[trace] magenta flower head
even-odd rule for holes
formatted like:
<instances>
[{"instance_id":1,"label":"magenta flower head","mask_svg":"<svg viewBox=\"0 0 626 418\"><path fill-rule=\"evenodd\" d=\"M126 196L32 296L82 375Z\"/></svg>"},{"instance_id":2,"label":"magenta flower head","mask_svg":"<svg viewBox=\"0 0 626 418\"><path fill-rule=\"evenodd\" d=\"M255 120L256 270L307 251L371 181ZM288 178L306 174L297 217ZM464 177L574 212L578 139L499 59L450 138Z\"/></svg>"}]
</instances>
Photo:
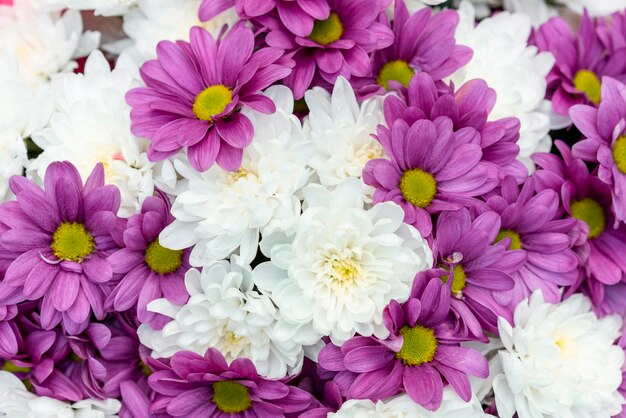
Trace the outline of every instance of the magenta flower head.
<instances>
[{"instance_id":1,"label":"magenta flower head","mask_svg":"<svg viewBox=\"0 0 626 418\"><path fill-rule=\"evenodd\" d=\"M114 273L119 273L124 276L109 296L106 302L107 307L119 312L125 311L136 305L139 320L143 323L150 323L155 329L159 329L172 319L147 311L147 304L152 301L164 297L175 305L185 304L189 297L184 284L184 273L190 268L189 261L190 249L180 250L170 250L160 244L158 239L159 233L175 219L170 213L171 203L165 194L158 192L157 196L146 198L142 206L141 213L134 215L129 219L123 235L124 247L108 257Z\"/></svg>"},{"instance_id":2,"label":"magenta flower head","mask_svg":"<svg viewBox=\"0 0 626 418\"><path fill-rule=\"evenodd\" d=\"M466 339L456 334L447 320L450 310L450 288L440 280L428 280L423 276L418 276L414 284L414 296L401 305L393 300L385 310L383 320L391 335L385 340L360 336L354 337L339 347L330 343L323 348L319 355L320 367L337 373L334 379L346 397L376 400L392 396L402 391L407 392L411 399L429 410L437 410L441 404L444 382L449 383L463 400L470 401L472 394L468 375L485 378L489 373L486 359L479 352L459 346L459 342Z\"/></svg>"},{"instance_id":3,"label":"magenta flower head","mask_svg":"<svg viewBox=\"0 0 626 418\"><path fill-rule=\"evenodd\" d=\"M621 222L626 221L626 86L620 82L608 77L604 77L602 87L602 100L598 108L584 105L577 105L572 108L570 114L575 125L586 138L575 144L572 149L573 156L584 160L599 163L598 174L599 179L610 187L613 199L612 210L615 215L615 228Z\"/></svg>"},{"instance_id":4,"label":"magenta flower head","mask_svg":"<svg viewBox=\"0 0 626 418\"><path fill-rule=\"evenodd\" d=\"M282 50L274 48L263 48L254 52L255 41L252 31L241 21L217 41L202 27L193 27L190 32L190 42L179 41L175 43L167 41L160 42L157 47L158 59L149 61L143 65L140 72L146 86L133 89L127 93L126 99L131 107L131 129L134 135L152 140L147 155L153 161L162 161L186 147L190 164L198 171L205 171L216 162L225 170L236 171L241 163L243 149L249 145L253 137L253 126L249 119L239 111L243 106L265 113L275 112L275 104L260 91L289 75L293 61L285 57Z\"/></svg>"},{"instance_id":5,"label":"magenta flower head","mask_svg":"<svg viewBox=\"0 0 626 418\"><path fill-rule=\"evenodd\" d=\"M547 77L548 86L547 98L552 100L552 106L556 113L568 116L569 109L575 104L587 104L597 106L601 99L601 81L604 76L609 76L626 82L626 33L624 29L626 17L622 14L616 13L607 20L590 18L585 10L577 34L573 33L569 24L561 17L554 17L540 27L535 34L534 40L540 51L550 51L555 57L556 63Z\"/></svg>"},{"instance_id":6,"label":"magenta flower head","mask_svg":"<svg viewBox=\"0 0 626 418\"><path fill-rule=\"evenodd\" d=\"M282 22L289 31L298 36L307 37L313 29L315 20L324 20L328 18L330 13L330 7L327 2L318 0L203 0L199 10L199 16L201 20L208 21L224 11L234 6L239 16L245 19L251 19L260 18L274 10L276 10Z\"/></svg>"},{"instance_id":7,"label":"magenta flower head","mask_svg":"<svg viewBox=\"0 0 626 418\"><path fill-rule=\"evenodd\" d=\"M482 161L483 155L479 135L458 135L454 133L452 120L444 115L432 120L419 120L411 125L401 119L395 121L390 129L379 124L377 139L381 144L389 159L375 159L368 162L363 171L363 178L365 183L376 188L372 202L394 201L403 208L405 215L405 222L414 225L424 237L430 236L432 229L431 215L444 210L456 210L471 202L473 197L479 196L494 189L498 183L499 170L495 165Z\"/></svg>"},{"instance_id":8,"label":"magenta flower head","mask_svg":"<svg viewBox=\"0 0 626 418\"><path fill-rule=\"evenodd\" d=\"M379 15L385 11L391 0L318 0L319 3L326 3L330 8L330 13L327 19L315 21L312 29L306 35L295 35L286 28L279 16L262 20L267 34L265 41L269 46L283 49L292 54L296 64L291 75L284 80L285 84L292 89L296 99L302 98L306 90L313 84L328 87L334 84L338 77L342 76L349 80L353 77L366 77L372 72L371 59L369 54L378 49L385 48L393 43L393 33L388 26L378 21Z\"/></svg>"},{"instance_id":9,"label":"magenta flower head","mask_svg":"<svg viewBox=\"0 0 626 418\"><path fill-rule=\"evenodd\" d=\"M451 308L460 333L464 335L470 334L476 339L483 338L483 329L497 334L497 305L493 301L492 292L513 290L514 284L511 274L519 269L527 257L522 251L508 251L504 246L493 244L500 230L500 216L494 212L485 212L473 220L467 208L455 211L442 213L439 217L436 228L434 246L434 251L440 272L419 272L435 277L450 285L452 295Z\"/></svg>"},{"instance_id":10,"label":"magenta flower head","mask_svg":"<svg viewBox=\"0 0 626 418\"><path fill-rule=\"evenodd\" d=\"M209 348L203 357L193 352L176 352L170 360L165 360L162 367L149 377L149 384L157 394L150 410L156 414L170 414L163 416L209 418L235 418L254 417L265 418L296 417L310 406L313 400L312 396L303 390L276 380L268 380L259 376L252 362L243 358L235 359L229 366L223 356L217 349Z\"/></svg>"},{"instance_id":11,"label":"magenta flower head","mask_svg":"<svg viewBox=\"0 0 626 418\"><path fill-rule=\"evenodd\" d=\"M26 300L41 300L41 324L44 329L51 329L61 322L68 333L78 334L87 328L92 312L98 320L104 318L104 301L110 289L113 273L107 257L119 248L111 234L123 223L116 215L120 205L120 192L114 185L104 185L104 171L101 163L97 165L84 185L76 168L68 162L54 162L47 168L43 189L21 176L13 176L10 181L10 187L18 200L0 204L0 258L6 261L0 265L0 272L4 273L4 279L0 285L0 304L11 304Z\"/></svg>"},{"instance_id":12,"label":"magenta flower head","mask_svg":"<svg viewBox=\"0 0 626 418\"><path fill-rule=\"evenodd\" d=\"M396 0L393 19L391 23L386 15L382 15L382 20L393 29L394 41L392 45L386 48L375 51L373 57L373 71L371 76L359 81L365 88L362 92L377 91L382 92L402 86L407 87L414 74L421 72L426 73L435 80L440 80L449 75L469 62L474 52L468 47L456 44L454 35L459 19L458 12L451 10L446 10L433 15L430 7L424 8L411 15L408 10L403 0Z\"/></svg>"},{"instance_id":13,"label":"magenta flower head","mask_svg":"<svg viewBox=\"0 0 626 418\"><path fill-rule=\"evenodd\" d=\"M569 148L562 141L555 141L556 145L561 152L562 158L552 154L537 154L532 158L542 169L534 173L535 183L538 190L551 189L559 193L566 216L578 219L578 226L570 232L576 244L575 249L584 267L581 283L583 293L589 296L596 310L604 314L613 313L613 304L607 302L607 295L616 291L623 293L617 285L626 280L626 263L622 255L626 253L626 225L620 222L617 229L612 228L615 220L611 210L611 193L609 187L596 176L589 173L589 169L582 160L574 158ZM626 306L622 303L617 312L622 314L626 313ZM570 291L578 290L578 286L574 286Z\"/></svg>"},{"instance_id":14,"label":"magenta flower head","mask_svg":"<svg viewBox=\"0 0 626 418\"><path fill-rule=\"evenodd\" d=\"M482 160L495 165L500 170L500 177L511 174L521 183L527 178L528 172L524 165L516 159L520 149L516 143L519 138L520 121L512 117L489 121L488 118L496 102L496 92L487 86L484 80L470 80L455 91L452 86L448 87L436 82L429 74L419 73L412 78L407 89L399 90L400 96L390 95L384 101L384 112L386 125L391 127L398 118L404 120L410 125L421 119L434 120L443 116L448 117L453 123L453 129L458 137L475 137L482 150Z\"/></svg>"},{"instance_id":15,"label":"magenta flower head","mask_svg":"<svg viewBox=\"0 0 626 418\"><path fill-rule=\"evenodd\" d=\"M559 286L570 286L575 283L578 277L579 258L573 250L574 240L567 234L579 223L575 218L559 219L560 204L558 194L552 190L545 190L535 193L534 178L529 178L520 189L513 177L507 177L503 180L500 190L487 199L487 204L491 210L500 214L501 220L501 228L496 238L497 243L511 250L523 252L526 256L524 264L512 275L516 286L511 290L493 292L494 300L507 311L500 314L511 321L514 308L523 299L529 297L534 290L541 289L546 301L550 303L557 303L561 298Z\"/></svg>"}]
</instances>

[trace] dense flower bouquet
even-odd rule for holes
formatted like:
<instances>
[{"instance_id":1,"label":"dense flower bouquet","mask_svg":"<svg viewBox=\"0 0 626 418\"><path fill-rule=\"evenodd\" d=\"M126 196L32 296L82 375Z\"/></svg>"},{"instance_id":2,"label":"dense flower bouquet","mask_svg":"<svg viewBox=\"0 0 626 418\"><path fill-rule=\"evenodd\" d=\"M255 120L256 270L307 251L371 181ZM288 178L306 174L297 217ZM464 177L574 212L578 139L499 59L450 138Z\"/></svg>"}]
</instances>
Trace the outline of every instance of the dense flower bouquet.
<instances>
[{"instance_id":1,"label":"dense flower bouquet","mask_svg":"<svg viewBox=\"0 0 626 418\"><path fill-rule=\"evenodd\" d=\"M626 281L626 13L625 0L473 0L0 0L0 418L209 418L364 418L592 418L625 417Z\"/></svg>"}]
</instances>

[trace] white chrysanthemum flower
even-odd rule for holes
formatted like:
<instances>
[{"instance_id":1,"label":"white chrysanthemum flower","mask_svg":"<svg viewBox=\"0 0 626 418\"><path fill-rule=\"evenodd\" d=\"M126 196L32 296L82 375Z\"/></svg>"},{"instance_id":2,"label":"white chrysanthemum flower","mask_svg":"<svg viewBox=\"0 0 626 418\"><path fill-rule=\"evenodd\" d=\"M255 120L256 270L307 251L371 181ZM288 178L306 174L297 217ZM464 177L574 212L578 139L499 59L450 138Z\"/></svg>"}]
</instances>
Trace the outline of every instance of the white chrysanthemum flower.
<instances>
[{"instance_id":1,"label":"white chrysanthemum flower","mask_svg":"<svg viewBox=\"0 0 626 418\"><path fill-rule=\"evenodd\" d=\"M163 40L188 40L190 28L194 26L201 26L208 30L214 37L218 36L225 24L232 25L239 19L233 7L207 22L200 22L198 15L198 10L202 0L138 0L138 7L124 16L124 30L131 41L131 50L136 53L144 60L156 58L156 45Z\"/></svg>"},{"instance_id":2,"label":"white chrysanthemum flower","mask_svg":"<svg viewBox=\"0 0 626 418\"><path fill-rule=\"evenodd\" d=\"M383 158L385 154L382 147L371 135L375 133L378 125L384 123L383 105L384 97L379 96L365 101L359 106L350 83L344 77L339 77L335 84L332 95L322 88L315 88L305 93L305 97L310 113L304 123L305 132L315 146L316 152L310 163L311 167L315 169L322 185L334 187L348 177L361 177L363 168L370 159Z\"/></svg>"},{"instance_id":3,"label":"white chrysanthemum flower","mask_svg":"<svg viewBox=\"0 0 626 418\"><path fill-rule=\"evenodd\" d=\"M534 27L538 27L549 20L551 17L559 15L557 11L554 7L550 6L543 0L503 0L503 5L504 9L515 13L522 13L527 15L530 19Z\"/></svg>"},{"instance_id":4,"label":"white chrysanthemum flower","mask_svg":"<svg viewBox=\"0 0 626 418\"><path fill-rule=\"evenodd\" d=\"M408 298L413 280L417 272L432 266L432 253L426 242L413 227L403 223L404 212L396 203L384 202L366 210L363 201L363 187L359 179L349 178L342 183L332 192L314 183L304 189L305 207L294 235L278 234L265 236L261 245L263 252L270 255L272 261L263 263L254 269L253 276L256 285L265 293L269 293L282 314L277 326L277 334L281 339L297 341L303 344L313 344L322 336L328 335L337 346L357 334L384 338L389 334L382 322L382 312L392 298L402 302Z\"/></svg>"},{"instance_id":5,"label":"white chrysanthemum flower","mask_svg":"<svg viewBox=\"0 0 626 418\"><path fill-rule=\"evenodd\" d=\"M626 7L626 0L556 0L557 3L565 5L571 10L582 15L584 9L586 9L591 16L607 16L615 12L623 12Z\"/></svg>"},{"instance_id":6,"label":"white chrysanthemum flower","mask_svg":"<svg viewBox=\"0 0 626 418\"><path fill-rule=\"evenodd\" d=\"M98 46L100 38L99 32L83 32L83 23L79 12L73 11L49 13L35 11L30 0L20 0L15 2L13 6L0 5L0 49L6 49L16 56L19 64L20 77L32 87L48 82L56 73L73 71L77 64L72 59L78 56L85 55Z\"/></svg>"},{"instance_id":7,"label":"white chrysanthemum flower","mask_svg":"<svg viewBox=\"0 0 626 418\"><path fill-rule=\"evenodd\" d=\"M0 202L11 199L13 195L9 189L9 179L15 175L22 175L23 170L28 161L27 154L24 142L21 136L16 134L0 131Z\"/></svg>"},{"instance_id":8,"label":"white chrysanthemum flower","mask_svg":"<svg viewBox=\"0 0 626 418\"><path fill-rule=\"evenodd\" d=\"M175 353L182 350L189 350L203 355L210 346L218 349L229 362L237 358L245 357L252 361L261 375L276 379L298 373L302 367L304 352L302 346L290 341L276 341L273 336L273 329L279 313L269 297L261 294L254 290L249 267L238 266L237 257L233 257L230 261L219 261L203 268L201 273L195 269L188 270L184 281L191 298L184 306L175 306L165 299L159 299L148 304L150 310L173 318L161 331L155 331L146 325L140 325L138 332L142 343L153 350L152 357L170 357Z\"/></svg>"},{"instance_id":9,"label":"white chrysanthemum flower","mask_svg":"<svg viewBox=\"0 0 626 418\"><path fill-rule=\"evenodd\" d=\"M216 164L204 173L198 173L187 164L175 163L179 172L188 179L189 189L177 196L171 212L177 219L164 230L160 237L161 242L168 248L181 249L195 245L190 256L190 263L195 266L201 266L215 260L226 258L237 249L245 263L250 263L256 255L260 233L267 234L277 231L287 231L293 228L301 211L300 200L296 195L307 182L310 176L310 169L306 167L313 153L313 146L304 137L300 121L292 114L294 101L291 91L283 86L273 86L265 94L275 102L278 111L270 115L244 110L254 127L254 140L244 151L242 163L238 172L228 172Z\"/></svg>"},{"instance_id":10,"label":"white chrysanthemum flower","mask_svg":"<svg viewBox=\"0 0 626 418\"><path fill-rule=\"evenodd\" d=\"M440 408L436 411L429 411L417 404L406 394L399 395L385 400L380 400L375 403L370 400L359 400L355 399L346 401L336 413L329 413L327 418L493 418L493 416L485 413L482 408L480 402L474 397L467 403L460 399L456 392L448 386L443 390L443 399Z\"/></svg>"},{"instance_id":11,"label":"white chrysanthemum flower","mask_svg":"<svg viewBox=\"0 0 626 418\"><path fill-rule=\"evenodd\" d=\"M106 183L117 185L122 195L120 216L129 216L137 212L144 198L153 194L152 164L147 157L147 141L133 136L130 131L130 109L123 96L129 89L137 84L138 66L127 56L122 56L118 59L116 67L113 71L100 51L94 51L89 57L86 63L84 74L66 74L56 77L51 84L56 103L56 109L50 121L49 127L32 135L33 140L44 151L29 167L30 173L42 180L49 163L60 160L68 160L74 164L85 180L98 162L103 163Z\"/></svg>"},{"instance_id":12,"label":"white chrysanthemum flower","mask_svg":"<svg viewBox=\"0 0 626 418\"><path fill-rule=\"evenodd\" d=\"M136 6L139 0L32 0L40 9L47 10L61 10L65 9L76 10L94 10L96 15L115 16L126 14Z\"/></svg>"},{"instance_id":13,"label":"white chrysanthemum flower","mask_svg":"<svg viewBox=\"0 0 626 418\"><path fill-rule=\"evenodd\" d=\"M515 326L511 326L505 319L499 317L499 333L505 348L491 361L493 386L498 413L501 418L511 418L515 413L520 418L591 418L610 417L620 412L625 399L616 391L622 380L621 366L624 362L624 352L614 342L620 336L621 320L617 315L598 319L591 309L591 302L580 293L554 305L545 303L541 291L536 291L529 300L524 300L516 307L514 316Z\"/></svg>"},{"instance_id":14,"label":"white chrysanthemum flower","mask_svg":"<svg viewBox=\"0 0 626 418\"><path fill-rule=\"evenodd\" d=\"M14 374L4 371L0 371L0 417L13 418L116 418L121 406L120 402L114 399L102 400L88 399L71 404L47 397L40 397L28 391L22 382Z\"/></svg>"},{"instance_id":15,"label":"white chrysanthemum flower","mask_svg":"<svg viewBox=\"0 0 626 418\"><path fill-rule=\"evenodd\" d=\"M459 12L461 19L456 31L457 43L471 47L474 51L473 59L450 77L456 86L477 78L483 79L497 92L497 101L490 116L492 120L504 117L517 117L521 120L520 137L517 144L521 147L518 159L534 172L534 164L530 158L534 152L548 152L552 144L548 134L550 129L550 118L541 111L541 106L544 100L547 84L545 78L554 64L554 58L550 52L539 52L535 46L528 46L528 40L532 27L530 20L526 15L503 12L487 18L475 26L475 11L471 3L463 1L460 6Z\"/></svg>"}]
</instances>

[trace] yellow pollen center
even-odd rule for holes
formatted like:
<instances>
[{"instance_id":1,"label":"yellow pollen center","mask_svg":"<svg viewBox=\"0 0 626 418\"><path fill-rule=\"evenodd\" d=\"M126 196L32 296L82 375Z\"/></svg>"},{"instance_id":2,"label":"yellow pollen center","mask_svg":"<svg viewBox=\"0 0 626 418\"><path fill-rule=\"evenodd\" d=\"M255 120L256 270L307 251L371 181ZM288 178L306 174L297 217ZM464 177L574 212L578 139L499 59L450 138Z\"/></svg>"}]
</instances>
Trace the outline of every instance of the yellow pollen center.
<instances>
[{"instance_id":1,"label":"yellow pollen center","mask_svg":"<svg viewBox=\"0 0 626 418\"><path fill-rule=\"evenodd\" d=\"M605 223L606 221L604 209L598 202L590 198L586 198L579 201L572 201L570 204L570 210L573 217L586 223L589 228L589 232L588 239L592 239L601 235L605 228Z\"/></svg>"},{"instance_id":2,"label":"yellow pollen center","mask_svg":"<svg viewBox=\"0 0 626 418\"><path fill-rule=\"evenodd\" d=\"M212 383L213 392L213 396L212 400L219 410L228 414L242 413L251 407L252 401L249 395L247 387L234 381L220 381Z\"/></svg>"},{"instance_id":3,"label":"yellow pollen center","mask_svg":"<svg viewBox=\"0 0 626 418\"><path fill-rule=\"evenodd\" d=\"M378 84L388 90L390 89L388 84L390 80L394 80L407 87L415 73L415 72L406 61L400 60L396 60L384 64L379 73L377 80Z\"/></svg>"},{"instance_id":4,"label":"yellow pollen center","mask_svg":"<svg viewBox=\"0 0 626 418\"><path fill-rule=\"evenodd\" d=\"M466 274L463 268L459 263L453 268L453 280L451 288L452 293L456 295L460 294L466 286ZM447 283L449 279L449 275L445 275L440 278L445 283ZM440 267L449 272L449 267L444 265L440 266Z\"/></svg>"},{"instance_id":5,"label":"yellow pollen center","mask_svg":"<svg viewBox=\"0 0 626 418\"><path fill-rule=\"evenodd\" d=\"M357 278L361 276L361 270L359 265L354 260L350 259L335 259L331 261L331 276L334 280L340 284L350 284L354 282Z\"/></svg>"},{"instance_id":6,"label":"yellow pollen center","mask_svg":"<svg viewBox=\"0 0 626 418\"><path fill-rule=\"evenodd\" d=\"M313 29L309 37L309 39L321 45L328 45L341 39L344 31L343 26L339 17L335 12L331 12L329 17L324 20L315 20Z\"/></svg>"},{"instance_id":7,"label":"yellow pollen center","mask_svg":"<svg viewBox=\"0 0 626 418\"><path fill-rule=\"evenodd\" d=\"M577 90L583 93L585 93L589 101L590 101L596 105L600 103L601 99L601 82L597 75L593 72L588 70L579 70L574 77L574 85Z\"/></svg>"},{"instance_id":8,"label":"yellow pollen center","mask_svg":"<svg viewBox=\"0 0 626 418\"><path fill-rule=\"evenodd\" d=\"M428 207L433 200L437 192L437 186L434 177L429 173L420 169L411 169L403 173L399 187L404 197L407 201L415 206L423 208Z\"/></svg>"},{"instance_id":9,"label":"yellow pollen center","mask_svg":"<svg viewBox=\"0 0 626 418\"><path fill-rule=\"evenodd\" d=\"M167 274L175 272L182 264L182 260L183 250L172 250L161 246L158 239L149 245L145 253L145 262L151 270L159 274Z\"/></svg>"},{"instance_id":10,"label":"yellow pollen center","mask_svg":"<svg viewBox=\"0 0 626 418\"><path fill-rule=\"evenodd\" d=\"M63 260L69 260L77 262L81 262L84 258L94 252L95 246L93 238L86 229L84 225L76 222L65 222L60 224L52 237L51 250L58 259Z\"/></svg>"},{"instance_id":11,"label":"yellow pollen center","mask_svg":"<svg viewBox=\"0 0 626 418\"><path fill-rule=\"evenodd\" d=\"M495 243L502 241L505 238L510 238L511 241L509 246L509 250L518 250L522 249L522 243L520 235L516 232L512 230L500 230L494 242Z\"/></svg>"},{"instance_id":12,"label":"yellow pollen center","mask_svg":"<svg viewBox=\"0 0 626 418\"><path fill-rule=\"evenodd\" d=\"M396 353L396 357L401 360L403 364L410 366L418 366L424 363L431 362L434 358L438 347L438 343L433 330L424 326L418 325L412 328L404 325L399 331L403 338L403 343L402 347L398 353Z\"/></svg>"},{"instance_id":13,"label":"yellow pollen center","mask_svg":"<svg viewBox=\"0 0 626 418\"><path fill-rule=\"evenodd\" d=\"M612 152L613 158L618 169L622 174L626 174L626 135L622 135L617 138L613 145Z\"/></svg>"},{"instance_id":14,"label":"yellow pollen center","mask_svg":"<svg viewBox=\"0 0 626 418\"><path fill-rule=\"evenodd\" d=\"M198 119L206 121L212 121L214 116L218 115L223 112L232 100L232 90L224 85L220 84L208 87L197 95L192 109L194 114Z\"/></svg>"}]
</instances>

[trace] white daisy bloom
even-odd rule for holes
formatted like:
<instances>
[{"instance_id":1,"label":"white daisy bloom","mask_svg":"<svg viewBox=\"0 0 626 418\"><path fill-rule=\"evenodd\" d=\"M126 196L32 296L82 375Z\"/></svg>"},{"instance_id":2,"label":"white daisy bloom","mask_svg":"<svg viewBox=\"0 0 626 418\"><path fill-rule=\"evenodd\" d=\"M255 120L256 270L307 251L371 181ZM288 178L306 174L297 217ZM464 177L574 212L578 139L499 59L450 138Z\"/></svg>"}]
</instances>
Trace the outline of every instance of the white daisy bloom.
<instances>
[{"instance_id":1,"label":"white daisy bloom","mask_svg":"<svg viewBox=\"0 0 626 418\"><path fill-rule=\"evenodd\" d=\"M4 371L0 371L0 417L13 418L116 418L121 406L120 402L114 399L102 400L88 399L71 404L47 397L38 396L28 391L22 382L14 374Z\"/></svg>"},{"instance_id":2,"label":"white daisy bloom","mask_svg":"<svg viewBox=\"0 0 626 418\"><path fill-rule=\"evenodd\" d=\"M137 4L139 0L33 0L38 7L44 10L60 10L64 9L77 10L94 10L96 15L113 16L124 15L134 8Z\"/></svg>"},{"instance_id":3,"label":"white daisy bloom","mask_svg":"<svg viewBox=\"0 0 626 418\"><path fill-rule=\"evenodd\" d=\"M30 0L18 0L12 6L0 5L0 49L6 49L16 56L19 66L19 76L31 87L46 83L57 73L72 71L76 66L73 58L87 54L92 50L98 47L100 36L99 32L83 32L83 23L79 12L74 11L47 13L35 10Z\"/></svg>"},{"instance_id":4,"label":"white daisy bloom","mask_svg":"<svg viewBox=\"0 0 626 418\"><path fill-rule=\"evenodd\" d=\"M417 404L406 394L399 395L385 400L380 400L375 403L370 400L359 400L355 399L346 401L336 413L329 413L327 418L493 418L493 416L485 413L482 408L480 402L474 397L467 403L460 399L456 392L448 386L444 388L442 404L437 411L429 411Z\"/></svg>"},{"instance_id":5,"label":"white daisy bloom","mask_svg":"<svg viewBox=\"0 0 626 418\"><path fill-rule=\"evenodd\" d=\"M294 235L277 234L265 236L261 245L263 252L271 257L271 262L262 263L253 270L253 277L256 285L265 293L269 293L282 314L277 326L278 338L312 345L322 336L329 335L334 344L339 345L358 333L364 336L386 337L389 333L383 325L382 312L392 298L402 302L408 298L413 280L417 272L432 266L432 253L426 242L413 227L403 223L403 211L396 203L384 202L366 210L363 201L363 186L358 179L351 178L338 185L333 192L315 183L304 189L305 207Z\"/></svg>"},{"instance_id":6,"label":"white daisy bloom","mask_svg":"<svg viewBox=\"0 0 626 418\"><path fill-rule=\"evenodd\" d=\"M130 131L130 109L124 98L125 93L138 83L138 66L127 56L121 56L118 60L115 69L111 70L109 64L100 51L94 51L89 57L86 64L84 74L65 74L55 78L51 84L56 103L56 109L50 121L49 127L33 134L32 139L44 151L29 167L31 176L42 179L49 164L55 161L68 160L74 164L85 180L98 162L103 163L106 183L118 185L122 196L122 202L119 214L123 216L130 216L138 211L144 198L153 194L152 164L147 157L147 141L133 136Z\"/></svg>"},{"instance_id":7,"label":"white daisy bloom","mask_svg":"<svg viewBox=\"0 0 626 418\"><path fill-rule=\"evenodd\" d=\"M515 327L499 317L499 332L504 347L492 361L493 386L498 413L501 418L511 418L515 413L520 418L589 418L610 417L620 412L625 400L617 391L622 379L621 368L624 362L624 351L613 342L620 336L622 321L617 315L598 319L591 309L591 302L581 294L577 294L555 305L545 303L541 291L536 291L529 299L521 302L515 309Z\"/></svg>"},{"instance_id":8,"label":"white daisy bloom","mask_svg":"<svg viewBox=\"0 0 626 418\"><path fill-rule=\"evenodd\" d=\"M178 351L189 350L203 355L209 347L217 348L229 362L237 358L249 358L255 365L260 374L269 378L277 379L298 373L302 367L304 352L302 346L290 341L276 341L273 336L273 329L279 314L269 297L254 291L250 268L238 265L237 257L233 257L230 261L219 261L203 268L201 273L195 269L188 270L184 280L191 299L183 306L175 306L165 299L158 299L149 304L148 309L173 318L161 331L156 331L145 325L140 326L138 332L142 343L153 350L152 357L170 357Z\"/></svg>"},{"instance_id":9,"label":"white daisy bloom","mask_svg":"<svg viewBox=\"0 0 626 418\"><path fill-rule=\"evenodd\" d=\"M214 37L218 36L224 25L233 25L238 19L235 10L231 8L208 22L200 22L198 15L198 10L202 0L138 0L138 7L128 13L124 17L124 31L130 39L131 50L144 60L156 58L156 45L163 40L189 40L189 31L192 26L201 26L208 30Z\"/></svg>"},{"instance_id":10,"label":"white daisy bloom","mask_svg":"<svg viewBox=\"0 0 626 418\"><path fill-rule=\"evenodd\" d=\"M528 40L532 27L530 19L525 14L503 12L483 20L475 26L475 10L471 3L463 1L459 8L460 21L456 31L456 43L471 47L474 52L472 60L465 66L452 75L450 79L458 86L470 80L480 78L485 80L497 93L497 101L490 116L491 120L514 116L521 120L520 137L517 143L520 147L519 159L533 172L534 164L530 158L533 153L550 151L551 140L548 134L550 129L550 118L541 111L547 85L545 78L554 64L554 58L550 52L539 52L535 46L528 46Z\"/></svg>"},{"instance_id":11,"label":"white daisy bloom","mask_svg":"<svg viewBox=\"0 0 626 418\"><path fill-rule=\"evenodd\" d=\"M274 114L267 115L247 110L242 111L251 121L254 127L254 141L244 150L241 168L236 172L226 171L216 164L204 173L198 173L186 163L175 162L176 169L188 180L188 190L178 195L173 205L172 212L176 220L161 233L160 242L168 248L181 249L195 245L190 256L190 263L195 266L201 266L215 260L224 259L237 250L245 263L250 263L256 255L260 233L266 234L293 229L301 211L298 193L307 183L311 173L307 165L313 153L313 145L304 137L300 121L292 114L294 101L290 90L283 86L273 86L265 94L275 102L277 110Z\"/></svg>"},{"instance_id":12,"label":"white daisy bloom","mask_svg":"<svg viewBox=\"0 0 626 418\"><path fill-rule=\"evenodd\" d=\"M385 154L382 147L371 135L376 133L377 126L384 123L383 105L384 97L380 96L367 100L359 106L354 92L349 82L343 77L339 77L335 84L332 95L322 88L315 88L305 93L305 99L310 112L304 123L305 132L317 149L309 165L316 170L322 185L334 187L350 176L360 178L364 167L369 160L377 158L383 158Z\"/></svg>"}]
</instances>

